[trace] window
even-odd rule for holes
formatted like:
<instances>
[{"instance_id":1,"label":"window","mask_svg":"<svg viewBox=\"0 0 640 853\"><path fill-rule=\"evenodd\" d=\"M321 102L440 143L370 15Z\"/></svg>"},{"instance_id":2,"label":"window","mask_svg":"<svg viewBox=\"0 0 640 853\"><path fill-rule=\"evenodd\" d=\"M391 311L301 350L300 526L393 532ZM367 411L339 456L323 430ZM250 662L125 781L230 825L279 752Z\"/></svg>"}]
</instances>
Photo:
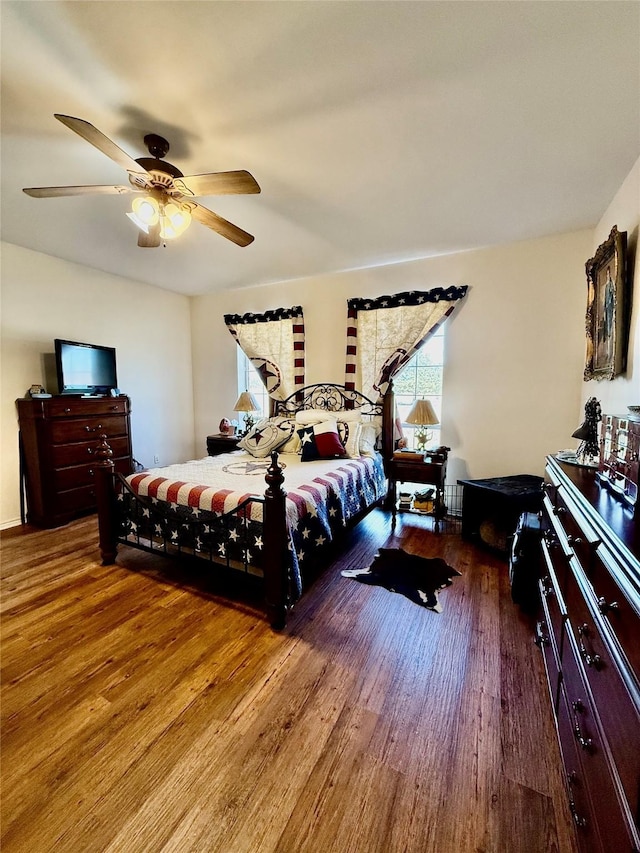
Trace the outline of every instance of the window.
<instances>
[{"instance_id":1,"label":"window","mask_svg":"<svg viewBox=\"0 0 640 853\"><path fill-rule=\"evenodd\" d=\"M433 335L414 356L394 379L395 402L409 448L414 447L414 435L416 427L404 423L414 401L419 398L426 398L430 400L440 421L442 417L442 388L444 349L444 332L445 324L441 324ZM433 437L428 446L437 446L441 444L440 435L440 424L429 427Z\"/></svg>"},{"instance_id":2,"label":"window","mask_svg":"<svg viewBox=\"0 0 640 853\"><path fill-rule=\"evenodd\" d=\"M238 391L238 395L246 390L250 391L261 405L261 410L253 415L254 422L263 417L268 417L269 411L269 398L265 387L258 373L249 360L241 348L237 346ZM236 417L242 426L244 420L244 413L236 413Z\"/></svg>"}]
</instances>

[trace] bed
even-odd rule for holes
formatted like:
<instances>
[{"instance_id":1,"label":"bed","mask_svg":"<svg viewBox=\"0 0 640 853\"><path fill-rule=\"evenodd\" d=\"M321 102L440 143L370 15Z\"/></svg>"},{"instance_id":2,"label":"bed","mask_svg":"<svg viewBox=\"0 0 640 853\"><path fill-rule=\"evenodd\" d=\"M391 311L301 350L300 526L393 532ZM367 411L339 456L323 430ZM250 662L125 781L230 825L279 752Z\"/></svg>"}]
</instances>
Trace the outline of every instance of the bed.
<instances>
[{"instance_id":1,"label":"bed","mask_svg":"<svg viewBox=\"0 0 640 853\"><path fill-rule=\"evenodd\" d=\"M266 614L273 628L283 628L288 613L303 593L306 579L318 570L344 531L387 497L386 460L391 457L393 441L393 402L391 392L380 404L340 385L324 383L305 387L283 401L274 402L271 417L259 422L242 441L240 451L126 475L115 473L107 438L103 435L95 454L99 461L96 468L100 549L103 565L114 563L119 544L169 556L187 556L262 579ZM336 434L344 455L337 455Z\"/></svg>"}]
</instances>

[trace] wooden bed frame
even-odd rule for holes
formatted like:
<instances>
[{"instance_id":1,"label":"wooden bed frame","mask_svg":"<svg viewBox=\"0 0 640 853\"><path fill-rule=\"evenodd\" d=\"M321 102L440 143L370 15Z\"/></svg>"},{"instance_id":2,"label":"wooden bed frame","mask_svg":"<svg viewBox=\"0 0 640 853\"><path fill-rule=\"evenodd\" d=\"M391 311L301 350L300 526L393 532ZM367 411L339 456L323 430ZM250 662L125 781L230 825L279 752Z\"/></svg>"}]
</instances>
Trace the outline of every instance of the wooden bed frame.
<instances>
[{"instance_id":1,"label":"wooden bed frame","mask_svg":"<svg viewBox=\"0 0 640 853\"><path fill-rule=\"evenodd\" d=\"M168 529L166 510L161 503L136 495L130 488L122 474L115 473L111 450L103 434L94 454L98 460L95 466L99 529L99 544L103 565L114 564L119 543L151 552L175 556L186 554L224 565L226 561L210 548L204 552L184 549L165 533L160 535L160 542L146 539L131 542L132 518L152 514L162 530ZM263 565L265 608L270 623L275 630L284 627L290 603L289 578L287 552L289 539L286 521L286 492L283 487L284 479L283 470L278 461L278 454L274 451L265 479L267 486L263 496L253 496L227 514L202 513L202 518L187 521L193 529L206 523L207 529L218 528L222 531L233 516L235 521L244 516L248 503L263 503ZM302 388L283 401L272 401L272 416L293 416L298 411L306 409L321 409L327 411L353 410L362 409L363 415L382 416L382 454L385 470L393 452L394 399L391 388L381 403L375 403L360 393L335 384L321 383ZM244 572L249 568L245 557ZM226 566L232 565L227 556ZM123 502L127 507L123 513Z\"/></svg>"}]
</instances>

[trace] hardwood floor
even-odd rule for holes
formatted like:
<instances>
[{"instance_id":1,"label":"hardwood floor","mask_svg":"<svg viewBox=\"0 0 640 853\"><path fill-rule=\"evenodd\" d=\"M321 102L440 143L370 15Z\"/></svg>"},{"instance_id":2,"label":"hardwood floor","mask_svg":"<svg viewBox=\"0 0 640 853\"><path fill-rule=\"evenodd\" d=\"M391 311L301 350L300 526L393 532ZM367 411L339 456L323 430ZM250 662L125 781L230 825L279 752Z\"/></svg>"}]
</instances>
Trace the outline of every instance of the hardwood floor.
<instances>
[{"instance_id":1,"label":"hardwood floor","mask_svg":"<svg viewBox=\"0 0 640 853\"><path fill-rule=\"evenodd\" d=\"M510 600L506 563L448 534L432 534L429 519L404 515L392 536L389 515L376 509L350 536L347 549L302 599L283 633L273 633L250 595L222 598L198 571L122 548L117 566L103 567L98 562L95 517L53 531L7 532L2 537L3 588L2 647L2 853L63 853L165 851L220 853L556 853L576 853L540 653L532 642L532 627ZM399 545L425 556L441 556L464 574L440 594L443 614L426 611L398 595L342 577L339 569L366 567L380 545Z\"/></svg>"}]
</instances>

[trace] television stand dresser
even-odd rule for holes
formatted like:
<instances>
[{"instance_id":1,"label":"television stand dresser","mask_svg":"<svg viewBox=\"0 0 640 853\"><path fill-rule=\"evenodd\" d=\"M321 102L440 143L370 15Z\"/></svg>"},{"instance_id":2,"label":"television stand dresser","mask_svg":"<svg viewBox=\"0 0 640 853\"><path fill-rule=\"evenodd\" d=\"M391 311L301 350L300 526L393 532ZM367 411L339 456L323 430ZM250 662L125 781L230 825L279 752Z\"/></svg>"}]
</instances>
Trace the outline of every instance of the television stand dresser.
<instances>
[{"instance_id":1,"label":"television stand dresser","mask_svg":"<svg viewBox=\"0 0 640 853\"><path fill-rule=\"evenodd\" d=\"M639 510L635 510L599 484L596 469L568 464L549 456L546 468L547 481L542 511L544 534L542 541L543 565L540 586L542 613L536 628L536 641L542 650L566 776L568 797L581 853L629 853L640 850L640 561Z\"/></svg>"},{"instance_id":2,"label":"television stand dresser","mask_svg":"<svg viewBox=\"0 0 640 853\"><path fill-rule=\"evenodd\" d=\"M25 398L17 400L20 434L22 474L26 492L27 506L26 521L37 526L48 528L62 525L76 517L96 510L97 506L94 479L93 455L101 435L108 436L116 471L127 475L133 471L130 425L130 402L128 397L79 397L63 395L42 399Z\"/></svg>"}]
</instances>

